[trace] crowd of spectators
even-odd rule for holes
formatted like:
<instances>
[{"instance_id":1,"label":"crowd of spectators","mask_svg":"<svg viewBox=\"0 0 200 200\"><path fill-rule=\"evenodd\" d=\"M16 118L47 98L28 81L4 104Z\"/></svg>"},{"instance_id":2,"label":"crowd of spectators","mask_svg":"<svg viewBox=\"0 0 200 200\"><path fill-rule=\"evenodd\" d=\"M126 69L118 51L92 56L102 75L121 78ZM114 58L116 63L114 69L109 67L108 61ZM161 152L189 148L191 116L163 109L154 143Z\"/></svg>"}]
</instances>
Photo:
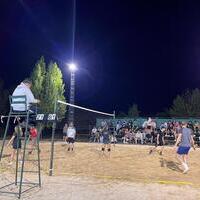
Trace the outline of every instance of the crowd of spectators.
<instances>
[{"instance_id":1,"label":"crowd of spectators","mask_svg":"<svg viewBox=\"0 0 200 200\"><path fill-rule=\"evenodd\" d=\"M148 118L143 124L139 125L134 124L133 121L118 121L115 126L112 123L108 122L102 122L104 123L108 123L110 134L110 139L111 143L116 142L120 143L137 144L152 144L154 143L157 136L157 133L160 131L164 132L165 144L174 144L182 126L182 122L178 121L170 121L170 120L162 123L158 125L154 119L150 118ZM200 121L189 121L188 124L189 128L191 128L193 132L196 144L200 145ZM102 133L101 128L101 124L99 127L95 127L91 130L90 141L93 142L101 142Z\"/></svg>"}]
</instances>

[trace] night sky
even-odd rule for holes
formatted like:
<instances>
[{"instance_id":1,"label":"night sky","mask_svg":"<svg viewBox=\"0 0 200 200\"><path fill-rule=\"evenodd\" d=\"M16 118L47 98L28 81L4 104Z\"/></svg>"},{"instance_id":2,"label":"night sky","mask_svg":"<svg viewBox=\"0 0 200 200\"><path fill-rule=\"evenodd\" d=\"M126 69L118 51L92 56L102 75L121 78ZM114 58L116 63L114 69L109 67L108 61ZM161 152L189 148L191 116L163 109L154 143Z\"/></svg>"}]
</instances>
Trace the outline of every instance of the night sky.
<instances>
[{"instance_id":1,"label":"night sky","mask_svg":"<svg viewBox=\"0 0 200 200\"><path fill-rule=\"evenodd\" d=\"M104 0L77 0L76 21L75 59L79 66L76 76L77 83L76 92L76 104L108 112L126 110L133 102L137 103L143 115L154 114L170 106L174 97L188 88L195 88L200 86L200 4L193 1L175 0L158 1L140 0L136 1ZM72 41L72 0L0 0L0 44L1 66L0 77L4 79L7 87L13 87L29 75L40 56L44 55L48 63L51 59L58 63L63 73L66 85L69 86L70 75L66 68L65 63L70 61L71 57ZM68 95L68 87L66 89Z\"/></svg>"}]
</instances>

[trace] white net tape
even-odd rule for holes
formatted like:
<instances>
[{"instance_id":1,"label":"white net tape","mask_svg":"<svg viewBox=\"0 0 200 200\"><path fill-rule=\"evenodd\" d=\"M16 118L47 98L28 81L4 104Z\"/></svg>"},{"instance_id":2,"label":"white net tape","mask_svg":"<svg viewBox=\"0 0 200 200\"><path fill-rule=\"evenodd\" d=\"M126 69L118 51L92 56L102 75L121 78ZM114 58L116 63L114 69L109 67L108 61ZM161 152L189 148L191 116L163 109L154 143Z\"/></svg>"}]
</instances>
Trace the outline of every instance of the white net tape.
<instances>
[{"instance_id":1,"label":"white net tape","mask_svg":"<svg viewBox=\"0 0 200 200\"><path fill-rule=\"evenodd\" d=\"M112 114L99 111L98 111L91 109L86 108L79 106L73 104L67 103L63 101L58 100L57 102L63 104L74 107L75 108L81 109L86 111L90 111L91 112L100 114L109 116L114 117L115 117L115 114L114 113Z\"/></svg>"}]
</instances>

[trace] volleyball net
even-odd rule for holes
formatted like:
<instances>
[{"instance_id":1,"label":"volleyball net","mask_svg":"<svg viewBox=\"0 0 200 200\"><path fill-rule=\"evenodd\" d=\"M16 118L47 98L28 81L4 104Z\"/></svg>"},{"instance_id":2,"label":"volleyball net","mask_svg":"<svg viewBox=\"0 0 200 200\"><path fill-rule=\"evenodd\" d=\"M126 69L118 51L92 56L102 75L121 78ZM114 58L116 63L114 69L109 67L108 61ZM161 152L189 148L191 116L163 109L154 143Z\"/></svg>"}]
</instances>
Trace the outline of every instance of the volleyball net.
<instances>
[{"instance_id":1,"label":"volleyball net","mask_svg":"<svg viewBox=\"0 0 200 200\"><path fill-rule=\"evenodd\" d=\"M115 111L112 113L101 111L94 109L89 108L73 104L64 101L58 100L57 99L56 106L57 107L56 109L59 116L60 107L66 107L67 112L65 116L62 119L62 120L57 121L56 126L56 137L61 137L63 127L65 124L66 122L68 125L69 119L69 115L70 109L73 109L74 116L73 121L78 133L77 137L78 141L79 139L81 140L88 141L89 134L91 130L95 125L96 127L97 118L108 119L115 119Z\"/></svg>"},{"instance_id":2,"label":"volleyball net","mask_svg":"<svg viewBox=\"0 0 200 200\"><path fill-rule=\"evenodd\" d=\"M115 118L115 112L114 110L112 114L108 113L95 110L91 109L76 105L72 104L62 101L58 100L57 103L63 104L67 106L70 106L74 108L79 109L86 111L91 112L102 115L109 116Z\"/></svg>"},{"instance_id":3,"label":"volleyball net","mask_svg":"<svg viewBox=\"0 0 200 200\"><path fill-rule=\"evenodd\" d=\"M54 111L59 117L60 112L64 107L69 113L69 108L73 108L74 115L74 119L73 120L76 130L77 134L76 135L76 140L81 141L89 142L90 137L90 133L93 127L96 126L96 120L99 116L104 117L108 120L108 117L113 118L115 118L115 110L113 113L109 113L96 110L77 105L76 105L59 100L58 99L55 103ZM61 139L63 135L65 138L64 127L67 122L67 124L69 123L67 114L62 120L58 120L53 124L52 131L51 152L50 159L50 163L49 174L51 177L53 173L54 153L54 145L55 137Z\"/></svg>"}]
</instances>

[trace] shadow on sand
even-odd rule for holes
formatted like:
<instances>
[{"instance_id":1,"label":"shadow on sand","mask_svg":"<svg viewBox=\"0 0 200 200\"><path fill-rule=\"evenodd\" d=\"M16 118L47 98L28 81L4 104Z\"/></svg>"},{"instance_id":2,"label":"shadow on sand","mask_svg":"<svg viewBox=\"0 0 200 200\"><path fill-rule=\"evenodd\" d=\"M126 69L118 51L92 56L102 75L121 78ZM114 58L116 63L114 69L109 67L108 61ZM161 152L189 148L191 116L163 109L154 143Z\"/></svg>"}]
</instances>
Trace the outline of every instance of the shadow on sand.
<instances>
[{"instance_id":1,"label":"shadow on sand","mask_svg":"<svg viewBox=\"0 0 200 200\"><path fill-rule=\"evenodd\" d=\"M176 162L162 158L160 158L160 163L161 167L166 167L171 170L179 172L183 171L179 168L179 164L180 163Z\"/></svg>"}]
</instances>

